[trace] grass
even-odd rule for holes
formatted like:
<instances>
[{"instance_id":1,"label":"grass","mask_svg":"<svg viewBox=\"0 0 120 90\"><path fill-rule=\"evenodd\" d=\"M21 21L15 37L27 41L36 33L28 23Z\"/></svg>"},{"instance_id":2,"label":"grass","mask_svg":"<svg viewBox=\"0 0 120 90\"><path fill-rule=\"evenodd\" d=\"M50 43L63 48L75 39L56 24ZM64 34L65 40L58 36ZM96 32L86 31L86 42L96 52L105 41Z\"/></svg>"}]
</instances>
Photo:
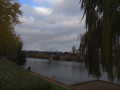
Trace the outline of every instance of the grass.
<instances>
[{"instance_id":1,"label":"grass","mask_svg":"<svg viewBox=\"0 0 120 90\"><path fill-rule=\"evenodd\" d=\"M23 69L14 63L10 61L6 60L0 60L0 90L65 90L65 89L61 87L51 83L44 80L39 77L34 76L28 73L23 71Z\"/></svg>"}]
</instances>

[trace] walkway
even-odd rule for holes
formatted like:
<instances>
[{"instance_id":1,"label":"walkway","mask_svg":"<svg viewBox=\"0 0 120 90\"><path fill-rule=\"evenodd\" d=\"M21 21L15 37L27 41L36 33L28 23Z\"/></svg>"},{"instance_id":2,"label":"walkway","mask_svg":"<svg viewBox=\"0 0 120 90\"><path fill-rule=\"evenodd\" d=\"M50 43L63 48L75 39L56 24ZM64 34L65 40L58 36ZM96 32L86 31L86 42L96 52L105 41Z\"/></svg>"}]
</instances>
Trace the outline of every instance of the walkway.
<instances>
[{"instance_id":1,"label":"walkway","mask_svg":"<svg viewBox=\"0 0 120 90\"><path fill-rule=\"evenodd\" d=\"M67 90L120 90L120 85L118 85L111 83L99 80L95 80L87 82L75 84L73 85L67 85L60 82L56 81L44 76L34 72L29 72L33 75L38 76L50 82L60 86L66 89Z\"/></svg>"},{"instance_id":2,"label":"walkway","mask_svg":"<svg viewBox=\"0 0 120 90\"><path fill-rule=\"evenodd\" d=\"M74 90L120 90L120 85L118 85L111 83L99 80L96 80L87 82L83 83L80 83L75 85L71 85L71 86L73 89Z\"/></svg>"}]
</instances>

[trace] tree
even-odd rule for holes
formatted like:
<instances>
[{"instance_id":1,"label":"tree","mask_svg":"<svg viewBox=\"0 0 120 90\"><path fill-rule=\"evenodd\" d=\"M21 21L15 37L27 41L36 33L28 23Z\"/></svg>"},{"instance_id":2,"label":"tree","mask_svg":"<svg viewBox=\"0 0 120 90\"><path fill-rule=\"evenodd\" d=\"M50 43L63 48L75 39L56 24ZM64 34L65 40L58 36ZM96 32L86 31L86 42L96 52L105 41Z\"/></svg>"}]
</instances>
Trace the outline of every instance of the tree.
<instances>
[{"instance_id":1,"label":"tree","mask_svg":"<svg viewBox=\"0 0 120 90\"><path fill-rule=\"evenodd\" d=\"M16 59L18 56L19 45L17 39L18 36L16 34L14 30L16 25L19 24L20 24L19 17L20 16L22 15L22 11L20 9L20 5L18 1L16 0L0 0L0 58L6 57L7 58L11 60L16 61Z\"/></svg>"},{"instance_id":2,"label":"tree","mask_svg":"<svg viewBox=\"0 0 120 90\"><path fill-rule=\"evenodd\" d=\"M20 22L18 18L21 14L22 16L22 11L20 9L20 5L17 0L0 0L0 12L1 10L0 17L0 24L9 25L9 29L11 30L12 29L13 30L15 25L20 23Z\"/></svg>"},{"instance_id":3,"label":"tree","mask_svg":"<svg viewBox=\"0 0 120 90\"><path fill-rule=\"evenodd\" d=\"M74 44L72 47L72 51L74 55L76 53L76 49Z\"/></svg>"},{"instance_id":4,"label":"tree","mask_svg":"<svg viewBox=\"0 0 120 90\"><path fill-rule=\"evenodd\" d=\"M17 49L17 64L22 65L24 65L26 61L26 55L24 51L22 51L22 48L23 44L20 38L20 35L16 37Z\"/></svg>"},{"instance_id":5,"label":"tree","mask_svg":"<svg viewBox=\"0 0 120 90\"><path fill-rule=\"evenodd\" d=\"M87 31L85 35L84 34L82 40L81 44L81 48L85 51L87 56L86 59L86 67L89 69L94 66L100 62L102 63L103 69L107 71L110 78L113 78L113 63L120 60L116 60L114 56L117 55L117 51L115 54L114 51L116 51L120 44L120 24L119 26L120 20L120 14L118 10L118 8L120 5L120 0L80 0L81 6L81 7L84 11L84 13L83 17L87 18L86 19L85 23L86 27L86 31ZM97 66L98 68L99 70L99 66ZM95 72L96 72L95 68L94 71ZM98 75L99 77L99 72Z\"/></svg>"}]
</instances>

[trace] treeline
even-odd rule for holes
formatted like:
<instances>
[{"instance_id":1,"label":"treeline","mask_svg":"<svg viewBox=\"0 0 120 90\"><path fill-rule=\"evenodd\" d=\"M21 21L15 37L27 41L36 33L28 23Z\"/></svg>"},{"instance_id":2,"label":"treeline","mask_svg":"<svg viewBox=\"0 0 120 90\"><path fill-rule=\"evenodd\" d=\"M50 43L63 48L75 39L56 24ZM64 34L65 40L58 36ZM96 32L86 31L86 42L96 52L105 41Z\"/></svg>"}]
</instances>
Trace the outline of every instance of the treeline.
<instances>
[{"instance_id":1,"label":"treeline","mask_svg":"<svg viewBox=\"0 0 120 90\"><path fill-rule=\"evenodd\" d=\"M15 26L18 24L20 24L20 22L18 18L22 15L22 11L20 9L20 5L17 0L0 0L0 58L3 59L8 59L15 62L19 64L24 64L25 62L25 54L22 50L23 43L22 42L20 38L20 35L17 35L15 32Z\"/></svg>"},{"instance_id":2,"label":"treeline","mask_svg":"<svg viewBox=\"0 0 120 90\"><path fill-rule=\"evenodd\" d=\"M82 56L74 55L76 56L72 55L68 55L66 56L61 56L60 58L61 60L70 61L71 61L84 62L85 61L85 57L83 56Z\"/></svg>"},{"instance_id":3,"label":"treeline","mask_svg":"<svg viewBox=\"0 0 120 90\"><path fill-rule=\"evenodd\" d=\"M74 54L75 55L71 54L67 54L65 55L53 55L52 58L54 60L58 60L71 61L78 61L83 62L85 60L85 56ZM41 53L38 54L37 52L37 54L35 53L31 54L28 54L27 57L32 58L46 59L51 59L51 56L47 54Z\"/></svg>"},{"instance_id":4,"label":"treeline","mask_svg":"<svg viewBox=\"0 0 120 90\"><path fill-rule=\"evenodd\" d=\"M32 58L36 58L45 59L49 59L51 57L49 55L41 53L40 54L34 53L32 54L28 54L27 57Z\"/></svg>"}]
</instances>

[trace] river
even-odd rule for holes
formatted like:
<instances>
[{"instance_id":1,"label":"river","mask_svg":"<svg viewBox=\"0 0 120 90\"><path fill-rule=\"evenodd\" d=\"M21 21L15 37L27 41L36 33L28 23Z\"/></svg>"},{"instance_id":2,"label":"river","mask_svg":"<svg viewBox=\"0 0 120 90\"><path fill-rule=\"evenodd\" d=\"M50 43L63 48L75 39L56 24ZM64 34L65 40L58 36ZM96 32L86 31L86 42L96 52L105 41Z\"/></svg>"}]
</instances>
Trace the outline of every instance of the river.
<instances>
[{"instance_id":1,"label":"river","mask_svg":"<svg viewBox=\"0 0 120 90\"><path fill-rule=\"evenodd\" d=\"M40 74L55 80L65 84L69 84L68 85L77 83L82 82L90 81L93 80L97 80L98 78L93 77L92 75L88 75L88 71L85 68L85 64L84 62L80 62L66 61L58 61L52 60L50 64L49 61L50 60L44 59L39 59L31 58L27 58L27 61L25 66L24 67L26 68L30 66L31 67L31 71L36 72ZM100 80L102 80L110 82L108 78L107 73L102 71L102 75L100 79L99 77ZM119 81L115 80L115 83L119 83Z\"/></svg>"}]
</instances>

